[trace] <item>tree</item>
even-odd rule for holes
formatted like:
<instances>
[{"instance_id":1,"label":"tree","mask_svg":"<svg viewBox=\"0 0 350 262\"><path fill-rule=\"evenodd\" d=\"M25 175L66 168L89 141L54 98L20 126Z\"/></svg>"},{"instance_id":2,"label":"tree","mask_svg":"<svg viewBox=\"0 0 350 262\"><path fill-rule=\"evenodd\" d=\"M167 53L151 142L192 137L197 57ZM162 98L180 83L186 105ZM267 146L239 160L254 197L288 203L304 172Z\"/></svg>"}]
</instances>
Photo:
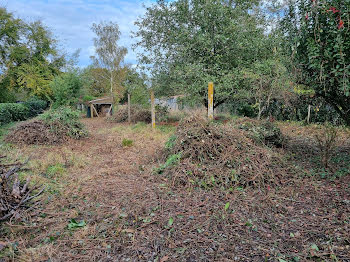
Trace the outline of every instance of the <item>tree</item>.
<instances>
[{"instance_id":1,"label":"tree","mask_svg":"<svg viewBox=\"0 0 350 262\"><path fill-rule=\"evenodd\" d=\"M93 24L91 29L97 35L94 39L94 43L95 49L97 56L92 56L91 58L93 61L94 67L100 69L100 77L101 77L109 81L110 92L112 96L116 99L120 99L123 94L123 88L121 84L125 76L126 72L126 68L123 64L124 57L127 53L127 49L118 45L118 41L120 40L120 34L119 27L117 23L109 22L102 22L99 24Z\"/></svg>"},{"instance_id":2,"label":"tree","mask_svg":"<svg viewBox=\"0 0 350 262\"><path fill-rule=\"evenodd\" d=\"M138 29L134 36L141 39L134 47L140 47L147 52L140 55L140 63L152 66L153 84L158 94L174 94L179 93L190 94L187 98L206 104L207 83L211 81L215 83L215 101L214 108L235 96L239 90L241 78L241 69L247 67L260 58L267 56L272 50L264 41L266 37L263 18L259 13L258 7L259 1L185 0L170 1L158 0L156 4L148 8L146 14L136 22Z\"/></svg>"},{"instance_id":3,"label":"tree","mask_svg":"<svg viewBox=\"0 0 350 262\"><path fill-rule=\"evenodd\" d=\"M71 106L75 104L78 100L81 94L86 80L84 75L79 69L75 69L68 72L66 72L60 75L55 77L53 81L50 84L50 88L52 89L53 97L53 107L57 107L65 105Z\"/></svg>"},{"instance_id":4,"label":"tree","mask_svg":"<svg viewBox=\"0 0 350 262\"><path fill-rule=\"evenodd\" d=\"M128 68L128 69L123 85L126 89L125 95L123 99L126 103L127 99L127 94L128 92L131 96L131 103L145 106L149 105L149 91L147 87L147 81L148 79L146 74L138 72L136 69L132 68Z\"/></svg>"},{"instance_id":5,"label":"tree","mask_svg":"<svg viewBox=\"0 0 350 262\"><path fill-rule=\"evenodd\" d=\"M295 76L297 83L310 87L315 91L316 97L321 97L336 110L348 125L350 125L350 84L349 80L350 68L350 5L350 0L316 0L308 1L296 0L291 1L286 11L287 15L282 24L285 36L286 48L293 59Z\"/></svg>"},{"instance_id":6,"label":"tree","mask_svg":"<svg viewBox=\"0 0 350 262\"><path fill-rule=\"evenodd\" d=\"M57 52L57 40L53 37L51 32L39 21L27 23L19 19L14 18L12 14L8 12L4 8L0 8L0 75L0 90L7 90L7 92L17 93L22 90L30 96L36 96L49 99L52 94L49 84L54 77L60 73L65 63L65 58Z\"/></svg>"}]
</instances>

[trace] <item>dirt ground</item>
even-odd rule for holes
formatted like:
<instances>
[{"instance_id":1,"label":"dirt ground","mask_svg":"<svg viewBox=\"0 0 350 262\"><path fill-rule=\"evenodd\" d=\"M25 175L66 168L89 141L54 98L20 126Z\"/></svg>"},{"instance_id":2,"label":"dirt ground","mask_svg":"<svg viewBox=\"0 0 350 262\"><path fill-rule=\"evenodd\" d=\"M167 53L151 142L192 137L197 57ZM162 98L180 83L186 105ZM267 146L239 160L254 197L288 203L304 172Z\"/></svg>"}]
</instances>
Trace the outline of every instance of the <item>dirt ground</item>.
<instances>
[{"instance_id":1,"label":"dirt ground","mask_svg":"<svg viewBox=\"0 0 350 262\"><path fill-rule=\"evenodd\" d=\"M59 146L20 146L4 145L3 150L9 160L17 159L23 161L30 157L28 165L33 181L47 185L46 193L42 198L42 206L30 220L20 223L11 221L1 225L0 235L0 260L9 261L153 261L157 262L176 261L275 261L281 262L306 261L350 261L350 175L344 171L338 179L322 179L311 173L316 171L313 156L315 150L306 146L308 159L298 159L299 143L306 137L305 130L287 126L281 130L292 138L291 154L285 155L285 161L300 164L300 169L308 167L304 176L297 179L287 178L279 188L272 188L266 193L253 190L238 189L234 192L195 190L170 187L168 178L153 174L152 169L162 164L164 144L173 132L174 127L165 127L154 131L146 124L131 125L110 123L102 119L84 119L84 123L88 128L90 136L81 140L71 140ZM349 144L346 136L346 145L342 148L341 161L347 161ZM132 140L132 146L122 146L125 139Z\"/></svg>"},{"instance_id":2,"label":"dirt ground","mask_svg":"<svg viewBox=\"0 0 350 262\"><path fill-rule=\"evenodd\" d=\"M108 248L107 228L110 220L122 212L120 204L123 199L129 199L147 189L146 180L141 177L155 162L169 134L158 130L154 131L142 124L131 127L123 124L112 124L102 119L87 119L83 122L87 127L90 134L89 138L78 140L71 140L63 145L53 146L22 146L18 148L11 146L5 149L9 158L23 160L30 156L29 166L32 171L33 180L46 185L49 196L44 202L39 217L26 224L9 223L2 228L2 233L6 233L6 238L1 241L7 243L16 240L16 247L10 246L5 252L16 253L15 261L46 261L50 259L56 261L74 261L79 260L92 261ZM67 225L71 219L80 220L81 217L88 225L79 231L66 231ZM94 250L95 254L91 257L90 253L77 255L76 252L83 249ZM133 141L133 145L129 147L123 147L122 143L123 139L129 139Z\"/></svg>"}]
</instances>

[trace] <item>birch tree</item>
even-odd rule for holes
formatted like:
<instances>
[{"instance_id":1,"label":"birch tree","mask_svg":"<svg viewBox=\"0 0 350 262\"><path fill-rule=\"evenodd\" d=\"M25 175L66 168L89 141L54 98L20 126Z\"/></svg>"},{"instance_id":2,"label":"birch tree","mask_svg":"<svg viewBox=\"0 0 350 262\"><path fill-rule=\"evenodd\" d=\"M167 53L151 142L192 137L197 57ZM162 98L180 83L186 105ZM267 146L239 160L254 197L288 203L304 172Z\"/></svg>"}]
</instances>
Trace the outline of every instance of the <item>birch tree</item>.
<instances>
[{"instance_id":1,"label":"birch tree","mask_svg":"<svg viewBox=\"0 0 350 262\"><path fill-rule=\"evenodd\" d=\"M127 49L125 47L119 46L118 42L120 39L121 32L120 32L118 24L110 21L111 22L101 22L98 24L94 23L91 29L97 36L93 39L95 48L96 56L91 56L93 63L95 68L101 68L106 70L100 70L102 77L109 81L110 92L112 97L116 100L122 96L123 88L121 84L126 74L126 68L123 63L125 57L127 53Z\"/></svg>"}]
</instances>

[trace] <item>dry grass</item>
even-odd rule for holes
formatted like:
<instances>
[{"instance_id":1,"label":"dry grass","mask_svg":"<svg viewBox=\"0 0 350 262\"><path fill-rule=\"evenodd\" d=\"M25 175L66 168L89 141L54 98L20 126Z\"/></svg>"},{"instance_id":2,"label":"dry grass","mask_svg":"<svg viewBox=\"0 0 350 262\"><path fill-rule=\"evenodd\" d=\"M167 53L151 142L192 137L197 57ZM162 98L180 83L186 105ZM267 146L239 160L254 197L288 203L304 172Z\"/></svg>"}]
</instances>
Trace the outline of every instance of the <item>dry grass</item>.
<instances>
[{"instance_id":1,"label":"dry grass","mask_svg":"<svg viewBox=\"0 0 350 262\"><path fill-rule=\"evenodd\" d=\"M310 169L295 169L295 179L282 180L278 187L271 184L264 191L254 188L235 187L232 191L219 188L204 189L174 186L167 175L154 175L153 169L163 163L165 142L172 133L171 129L153 131L150 126L142 124L133 125L109 123L101 119L85 119L84 123L89 131L91 137L80 140L70 140L58 146L17 146L5 145L1 148L10 160L24 160L31 156L30 165L31 171L21 176L31 175L33 180L48 185L41 208L31 220L21 222L11 221L2 225L0 243L6 243L6 247L0 250L0 255L11 261L201 261L292 261L298 257L300 261L350 261L349 234L350 202L349 174L333 181L314 177L300 177L301 172ZM299 145L313 146L312 133L304 127L280 124L283 134L291 138L287 149L273 149L290 165L301 165L308 155ZM68 225L74 218L76 222L84 221L87 225L69 230ZM133 140L133 146L122 147L123 139ZM341 150L349 152L346 143ZM345 133L342 142L349 138ZM248 138L248 146L254 146ZM241 140L240 131L236 138ZM317 245L318 251L314 248L313 244ZM292 160L289 155L296 155ZM187 167L179 165L179 169Z\"/></svg>"},{"instance_id":2,"label":"dry grass","mask_svg":"<svg viewBox=\"0 0 350 262\"><path fill-rule=\"evenodd\" d=\"M5 152L9 159L26 159L30 156L29 166L31 170L32 181L47 185L47 191L43 200L43 206L37 211L40 215L22 224L11 221L4 225L0 232L7 237L1 240L10 243L18 242L16 249L8 248L2 251L11 257L15 253L15 261L41 261L51 258L55 261L75 261L79 259L87 261L96 260L107 248L108 239L116 229L114 224L110 224L121 212L120 201L142 191L147 188L141 178L142 174L158 156L158 151L163 145L169 135L158 130L152 131L151 127L140 125L132 126L111 124L102 119L90 119L84 121L90 132L90 137L80 140L70 140L62 145L52 146L5 146ZM83 229L70 231L66 228L71 219L84 220L87 224ZM122 147L122 141L125 137L135 141L132 147ZM93 249L95 255L76 255Z\"/></svg>"}]
</instances>

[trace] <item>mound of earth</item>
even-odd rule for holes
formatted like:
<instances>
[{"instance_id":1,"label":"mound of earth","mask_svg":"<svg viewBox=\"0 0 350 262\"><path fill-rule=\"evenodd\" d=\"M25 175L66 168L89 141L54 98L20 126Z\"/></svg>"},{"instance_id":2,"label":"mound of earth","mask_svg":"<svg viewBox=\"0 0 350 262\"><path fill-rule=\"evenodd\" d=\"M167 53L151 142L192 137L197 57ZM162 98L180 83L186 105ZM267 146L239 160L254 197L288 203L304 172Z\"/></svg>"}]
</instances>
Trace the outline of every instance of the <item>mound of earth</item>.
<instances>
[{"instance_id":1,"label":"mound of earth","mask_svg":"<svg viewBox=\"0 0 350 262\"><path fill-rule=\"evenodd\" d=\"M168 152L168 160L158 171L167 175L171 178L174 185L188 186L197 185L201 187L208 188L217 186L226 188L231 188L251 186L256 187L265 187L265 185L278 184L282 175L282 162L272 150L266 147L263 147L253 141L244 131L229 125L221 125L210 122L199 116L192 116L183 120L176 132L175 136L171 138L167 144Z\"/></svg>"},{"instance_id":2,"label":"mound of earth","mask_svg":"<svg viewBox=\"0 0 350 262\"><path fill-rule=\"evenodd\" d=\"M56 144L61 142L65 140L66 136L64 132L61 133L52 131L51 127L47 124L40 120L35 120L33 121L25 122L17 126L6 136L5 141L18 144L37 145L52 144Z\"/></svg>"}]
</instances>

